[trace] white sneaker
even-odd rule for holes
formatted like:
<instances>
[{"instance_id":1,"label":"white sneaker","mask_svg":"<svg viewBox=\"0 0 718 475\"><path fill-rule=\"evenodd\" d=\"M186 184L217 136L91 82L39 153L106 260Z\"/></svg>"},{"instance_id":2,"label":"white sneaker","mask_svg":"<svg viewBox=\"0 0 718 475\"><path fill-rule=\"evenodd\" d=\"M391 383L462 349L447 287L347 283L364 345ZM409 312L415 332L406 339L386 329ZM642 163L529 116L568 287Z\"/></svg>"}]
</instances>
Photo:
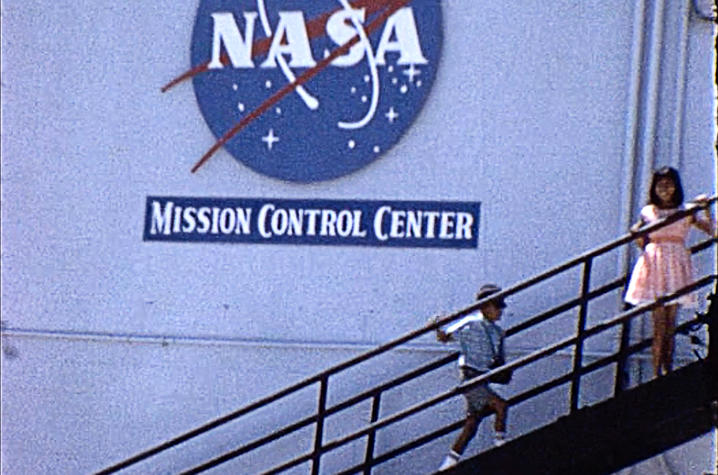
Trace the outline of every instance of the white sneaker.
<instances>
[{"instance_id":1,"label":"white sneaker","mask_svg":"<svg viewBox=\"0 0 718 475\"><path fill-rule=\"evenodd\" d=\"M449 469L457 465L461 456L452 450L448 454L439 468L438 471L444 471Z\"/></svg>"},{"instance_id":2,"label":"white sneaker","mask_svg":"<svg viewBox=\"0 0 718 475\"><path fill-rule=\"evenodd\" d=\"M499 447L503 446L506 442L506 433L504 432L496 432L494 438L494 445L495 447Z\"/></svg>"}]
</instances>

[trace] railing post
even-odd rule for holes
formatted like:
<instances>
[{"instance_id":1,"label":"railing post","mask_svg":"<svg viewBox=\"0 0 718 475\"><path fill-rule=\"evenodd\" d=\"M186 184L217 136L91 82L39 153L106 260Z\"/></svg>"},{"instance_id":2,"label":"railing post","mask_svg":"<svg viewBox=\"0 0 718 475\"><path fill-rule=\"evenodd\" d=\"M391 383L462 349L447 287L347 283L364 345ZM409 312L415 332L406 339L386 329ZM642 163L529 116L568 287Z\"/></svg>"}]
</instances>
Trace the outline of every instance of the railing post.
<instances>
[{"instance_id":1,"label":"railing post","mask_svg":"<svg viewBox=\"0 0 718 475\"><path fill-rule=\"evenodd\" d=\"M714 438L714 445L718 439L718 282L716 280L712 294L708 298L710 302L707 310L708 322L708 349L706 373L708 376L707 386L709 391L710 407L713 426ZM715 468L717 474L718 472L718 455L715 458Z\"/></svg>"},{"instance_id":2,"label":"railing post","mask_svg":"<svg viewBox=\"0 0 718 475\"><path fill-rule=\"evenodd\" d=\"M621 331L616 370L614 392L614 396L616 396L623 391L624 391L627 385L627 361L628 357L627 352L630 343L631 325L631 321L626 321L621 326Z\"/></svg>"},{"instance_id":3,"label":"railing post","mask_svg":"<svg viewBox=\"0 0 718 475\"><path fill-rule=\"evenodd\" d=\"M321 455L321 451L323 440L323 430L325 415L328 380L328 375L324 374L320 380L320 384L318 402L317 420L316 425L314 445L314 451L312 459L312 475L318 475L319 473Z\"/></svg>"},{"instance_id":4,"label":"railing post","mask_svg":"<svg viewBox=\"0 0 718 475\"><path fill-rule=\"evenodd\" d=\"M376 431L372 430L367 437L367 443L365 457L365 467L363 471L364 475L371 475L371 464L374 459L374 451L376 436ZM380 405L381 392L377 392L372 398L371 415L371 424L377 421L379 417Z\"/></svg>"},{"instance_id":5,"label":"railing post","mask_svg":"<svg viewBox=\"0 0 718 475\"><path fill-rule=\"evenodd\" d=\"M577 329L577 338L573 361L572 380L570 394L570 414L577 410L580 390L580 383L583 354L584 333L586 324L587 316L588 299L587 296L590 290L590 276L592 264L592 258L588 258L584 263L582 280L580 302Z\"/></svg>"}]
</instances>

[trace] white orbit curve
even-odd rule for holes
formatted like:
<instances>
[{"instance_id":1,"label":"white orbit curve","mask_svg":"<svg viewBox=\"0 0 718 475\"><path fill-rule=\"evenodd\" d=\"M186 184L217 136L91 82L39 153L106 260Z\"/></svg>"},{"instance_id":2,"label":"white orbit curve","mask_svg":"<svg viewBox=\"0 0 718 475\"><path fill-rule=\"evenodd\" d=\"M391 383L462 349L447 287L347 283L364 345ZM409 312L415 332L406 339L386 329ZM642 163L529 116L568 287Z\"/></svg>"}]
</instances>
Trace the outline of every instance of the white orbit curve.
<instances>
[{"instance_id":1,"label":"white orbit curve","mask_svg":"<svg viewBox=\"0 0 718 475\"><path fill-rule=\"evenodd\" d=\"M376 61L374 57L372 47L366 35L364 28L356 19L353 15L350 18L360 38L360 42L364 45L370 70L372 82L372 95L370 107L366 114L361 120L354 122L345 122L339 121L337 125L342 129L358 129L364 127L375 115L378 103L379 95L379 82ZM346 0L338 0L344 9L350 11L351 7Z\"/></svg>"},{"instance_id":2,"label":"white orbit curve","mask_svg":"<svg viewBox=\"0 0 718 475\"><path fill-rule=\"evenodd\" d=\"M273 33L270 27L264 0L257 0L257 4L260 21L264 30L265 34L268 38L273 36ZM309 109L316 110L319 106L319 102L314 96L310 95L302 85L299 85L294 88L297 93L303 100ZM296 77L288 66L284 58L281 54L277 56L277 60L282 71L289 82L292 83L296 82Z\"/></svg>"}]
</instances>

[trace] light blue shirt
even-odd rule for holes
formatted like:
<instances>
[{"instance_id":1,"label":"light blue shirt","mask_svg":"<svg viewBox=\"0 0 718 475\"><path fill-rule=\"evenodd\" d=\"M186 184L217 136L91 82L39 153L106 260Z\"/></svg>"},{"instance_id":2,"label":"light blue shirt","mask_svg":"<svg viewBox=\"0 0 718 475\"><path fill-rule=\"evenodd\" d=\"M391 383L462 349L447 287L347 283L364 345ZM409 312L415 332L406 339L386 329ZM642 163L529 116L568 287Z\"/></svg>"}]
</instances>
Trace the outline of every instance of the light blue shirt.
<instances>
[{"instance_id":1,"label":"light blue shirt","mask_svg":"<svg viewBox=\"0 0 718 475\"><path fill-rule=\"evenodd\" d=\"M468 367L481 372L488 371L495 355L503 357L503 344L504 332L498 325L490 321L477 311L452 324L447 328L446 333L459 343L461 353L458 361L459 367Z\"/></svg>"}]
</instances>

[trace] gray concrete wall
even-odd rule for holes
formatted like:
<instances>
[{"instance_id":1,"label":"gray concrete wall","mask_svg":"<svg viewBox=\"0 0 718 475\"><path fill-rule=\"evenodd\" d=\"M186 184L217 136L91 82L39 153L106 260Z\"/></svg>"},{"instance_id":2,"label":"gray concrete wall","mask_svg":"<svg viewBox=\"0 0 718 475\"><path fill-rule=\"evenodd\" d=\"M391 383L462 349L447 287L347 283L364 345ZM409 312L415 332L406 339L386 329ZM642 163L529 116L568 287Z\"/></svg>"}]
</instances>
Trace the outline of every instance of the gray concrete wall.
<instances>
[{"instance_id":1,"label":"gray concrete wall","mask_svg":"<svg viewBox=\"0 0 718 475\"><path fill-rule=\"evenodd\" d=\"M327 182L299 184L268 178L243 166L222 150L195 175L188 170L215 141L198 109L190 81L162 94L159 87L189 68L189 45L198 2L6 1L2 3L2 398L2 473L88 473L223 414L422 325L430 316L467 306L481 282L515 283L624 233L644 202L650 169L665 163L680 167L687 197L716 192L713 26L695 15L688 0L486 2L469 0L443 0L443 48L435 82L424 108L399 143L377 161L355 173ZM231 244L148 243L142 240L145 199L151 195L272 198L477 201L482 203L478 247L470 250ZM315 405L315 392L305 391L290 406L266 412L138 468L137 473L168 473L221 453ZM331 390L349 393L447 352L428 337L364 367ZM536 312L579 292L578 271L513 299L502 324L509 328ZM565 387L516 409L509 428L515 435L564 414L567 395ZM451 436L381 467L381 473L430 471L442 458ZM398 445L407 433L461 417L460 399L381 436L382 449ZM446 368L413 389L386 399L386 414L454 385L454 369ZM573 315L510 342L511 355L520 356L573 329ZM294 445L308 445L309 435L219 469L216 473L252 473L278 461ZM705 439L664 457L681 473L712 468ZM594 286L623 273L632 256L616 252L596 263ZM567 366L568 355L558 355L551 365L518 375L510 394ZM586 385L584 404L606 397L613 372L605 372ZM621 305L617 292L592 306L590 322L609 318ZM590 355L597 356L616 348L615 333L590 344ZM326 430L333 435L359 425L367 408ZM322 467L328 474L346 463L330 456ZM698 271L710 270L714 255L696 258ZM363 445L347 448L347 457L362 457ZM485 428L471 450L487 447ZM681 357L690 358L689 349L681 343ZM640 324L634 331L645 334L651 329Z\"/></svg>"}]
</instances>

